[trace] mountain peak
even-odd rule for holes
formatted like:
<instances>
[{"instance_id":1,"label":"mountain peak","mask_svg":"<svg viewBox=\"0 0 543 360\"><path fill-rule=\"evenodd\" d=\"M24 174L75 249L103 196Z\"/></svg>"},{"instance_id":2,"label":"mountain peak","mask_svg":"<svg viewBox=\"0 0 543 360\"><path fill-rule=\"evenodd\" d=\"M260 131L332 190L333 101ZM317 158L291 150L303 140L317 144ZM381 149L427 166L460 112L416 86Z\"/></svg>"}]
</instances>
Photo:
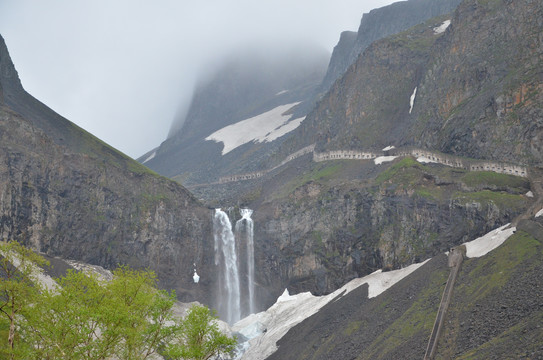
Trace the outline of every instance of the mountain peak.
<instances>
[{"instance_id":1,"label":"mountain peak","mask_svg":"<svg viewBox=\"0 0 543 360\"><path fill-rule=\"evenodd\" d=\"M12 61L7 47L4 39L0 34L0 101L4 102L3 101L3 94L9 90L14 91L22 91L22 86L18 74Z\"/></svg>"}]
</instances>

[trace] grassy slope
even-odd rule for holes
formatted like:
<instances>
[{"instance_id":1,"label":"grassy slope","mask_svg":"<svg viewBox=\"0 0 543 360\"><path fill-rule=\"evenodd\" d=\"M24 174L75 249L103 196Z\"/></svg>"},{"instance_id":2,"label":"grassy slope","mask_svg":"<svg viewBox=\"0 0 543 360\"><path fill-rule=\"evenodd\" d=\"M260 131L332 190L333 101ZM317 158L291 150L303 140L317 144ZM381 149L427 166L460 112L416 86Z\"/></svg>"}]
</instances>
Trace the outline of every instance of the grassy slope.
<instances>
[{"instance_id":1,"label":"grassy slope","mask_svg":"<svg viewBox=\"0 0 543 360\"><path fill-rule=\"evenodd\" d=\"M438 357L442 359L454 358L465 359L514 358L530 358L536 352L543 357L543 329L540 325L543 318L543 308L541 302L543 295L543 288L539 285L543 266L543 248L540 242L524 231L518 231L499 248L483 257L466 261L458 279L442 338L439 344Z\"/></svg>"},{"instance_id":2,"label":"grassy slope","mask_svg":"<svg viewBox=\"0 0 543 360\"><path fill-rule=\"evenodd\" d=\"M542 244L525 232L519 231L497 249L480 258L466 260L458 278L438 349L437 359L482 359L537 358L543 354L543 330L540 324L543 319L543 309L539 300L543 297L543 289L539 284L543 267ZM342 358L365 359L399 359L422 358L433 324L448 274L448 270L443 260L422 268L375 299L365 300L360 298L365 292L351 294L327 306L320 312L294 328L279 343L279 350L270 359L279 359L288 354L291 359L337 359Z\"/></svg>"}]
</instances>

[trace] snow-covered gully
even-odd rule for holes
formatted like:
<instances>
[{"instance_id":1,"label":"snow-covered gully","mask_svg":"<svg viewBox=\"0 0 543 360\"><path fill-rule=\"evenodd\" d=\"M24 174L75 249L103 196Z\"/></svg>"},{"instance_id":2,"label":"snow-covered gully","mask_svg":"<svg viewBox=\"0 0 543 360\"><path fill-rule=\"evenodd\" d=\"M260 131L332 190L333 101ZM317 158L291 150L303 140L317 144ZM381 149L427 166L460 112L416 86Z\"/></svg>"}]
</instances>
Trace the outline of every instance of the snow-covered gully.
<instances>
[{"instance_id":1,"label":"snow-covered gully","mask_svg":"<svg viewBox=\"0 0 543 360\"><path fill-rule=\"evenodd\" d=\"M414 264L402 269L385 272L379 270L364 277L352 280L341 288L326 296L313 296L310 292L290 295L287 289L268 310L247 317L234 324L232 330L247 340L243 343L243 352L237 359L264 360L277 350L276 342L282 337L294 326L319 311L330 302L335 301L362 285L368 283L368 298L376 297L424 265L429 259L421 263ZM450 256L449 265L452 269L443 298L448 302L452 293L453 284L460 267L464 255L468 258L480 257L497 248L511 236L516 230L512 225L506 224L470 242L465 243L448 254L457 253ZM445 315L446 309L440 311Z\"/></svg>"}]
</instances>

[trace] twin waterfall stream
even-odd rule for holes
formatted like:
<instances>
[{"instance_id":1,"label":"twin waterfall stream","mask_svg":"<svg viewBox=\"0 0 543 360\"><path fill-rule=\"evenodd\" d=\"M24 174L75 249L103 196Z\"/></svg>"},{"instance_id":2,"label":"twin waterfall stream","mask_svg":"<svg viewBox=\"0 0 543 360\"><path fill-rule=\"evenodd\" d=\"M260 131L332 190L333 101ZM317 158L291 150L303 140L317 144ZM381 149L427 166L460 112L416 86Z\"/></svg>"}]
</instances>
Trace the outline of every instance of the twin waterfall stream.
<instances>
[{"instance_id":1,"label":"twin waterfall stream","mask_svg":"<svg viewBox=\"0 0 543 360\"><path fill-rule=\"evenodd\" d=\"M228 214L220 209L216 209L213 220L215 260L218 273L217 309L220 316L230 324L233 324L248 314L255 312L254 264L253 221L251 217L253 210L241 208L240 212L241 218L237 221L233 230Z\"/></svg>"}]
</instances>

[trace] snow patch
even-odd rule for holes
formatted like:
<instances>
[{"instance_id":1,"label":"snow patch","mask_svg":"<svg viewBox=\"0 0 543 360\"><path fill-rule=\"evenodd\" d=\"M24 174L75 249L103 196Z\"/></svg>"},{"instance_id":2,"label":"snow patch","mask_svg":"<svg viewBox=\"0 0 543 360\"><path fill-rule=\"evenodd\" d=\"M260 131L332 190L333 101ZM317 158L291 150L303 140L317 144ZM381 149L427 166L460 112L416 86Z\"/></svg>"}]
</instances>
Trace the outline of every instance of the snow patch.
<instances>
[{"instance_id":1,"label":"snow patch","mask_svg":"<svg viewBox=\"0 0 543 360\"><path fill-rule=\"evenodd\" d=\"M536 218L542 216L543 214L543 209L542 209L536 213L535 216Z\"/></svg>"},{"instance_id":2,"label":"snow patch","mask_svg":"<svg viewBox=\"0 0 543 360\"><path fill-rule=\"evenodd\" d=\"M89 276L95 276L101 281L111 281L113 278L113 273L110 271L98 265L93 265L73 260L65 260L68 264L77 270L82 272Z\"/></svg>"},{"instance_id":3,"label":"snow patch","mask_svg":"<svg viewBox=\"0 0 543 360\"><path fill-rule=\"evenodd\" d=\"M270 142L280 137L297 128L305 118L299 118L289 121L291 114L283 114L300 102L293 103L279 106L269 111L251 118L243 120L234 124L225 127L217 131L205 138L207 140L224 143L224 147L221 154L224 155L238 147L251 141L258 142Z\"/></svg>"},{"instance_id":4,"label":"snow patch","mask_svg":"<svg viewBox=\"0 0 543 360\"><path fill-rule=\"evenodd\" d=\"M465 243L466 249L466 255L468 258L479 257L486 255L489 252L500 246L506 240L516 231L516 227L507 227L511 224L507 224L494 230L481 237L478 238L470 242Z\"/></svg>"},{"instance_id":5,"label":"snow patch","mask_svg":"<svg viewBox=\"0 0 543 360\"><path fill-rule=\"evenodd\" d=\"M398 270L386 272L379 270L362 278L354 279L341 288L326 296L314 296L308 292L292 295L286 290L268 310L256 314L252 314L236 323L232 329L249 339L249 344L242 347L247 350L240 359L258 360L267 358L277 349L276 342L287 333L289 329L315 313L338 296L343 296L365 283L369 286L368 298L374 298L427 262L427 261Z\"/></svg>"},{"instance_id":6,"label":"snow patch","mask_svg":"<svg viewBox=\"0 0 543 360\"><path fill-rule=\"evenodd\" d=\"M277 96L278 96L288 92L290 90L281 90L283 91L279 91L279 92L274 95Z\"/></svg>"},{"instance_id":7,"label":"snow patch","mask_svg":"<svg viewBox=\"0 0 543 360\"><path fill-rule=\"evenodd\" d=\"M417 88L416 86L410 98L410 105L409 114L411 114L414 104L414 103L416 96L418 86Z\"/></svg>"},{"instance_id":8,"label":"snow patch","mask_svg":"<svg viewBox=\"0 0 543 360\"><path fill-rule=\"evenodd\" d=\"M431 159L424 156L421 156L417 158L417 161L420 163L437 163L437 161Z\"/></svg>"},{"instance_id":9,"label":"snow patch","mask_svg":"<svg viewBox=\"0 0 543 360\"><path fill-rule=\"evenodd\" d=\"M364 277L352 280L341 288L326 296L313 296L309 292L292 295L286 289L278 299L276 303L266 311L251 315L234 324L232 330L241 334L250 340L242 347L247 350L240 359L255 360L267 359L277 349L276 342L287 333L289 329L317 312L324 306L340 296L344 296L353 290L366 283L368 284L368 298L376 297L413 272L426 263L429 259L421 263L414 264L402 269L386 272L378 270L371 274ZM514 227L508 228L509 223L473 241L465 243L467 257L481 257L499 246L516 231ZM543 215L543 208L538 214Z\"/></svg>"},{"instance_id":10,"label":"snow patch","mask_svg":"<svg viewBox=\"0 0 543 360\"><path fill-rule=\"evenodd\" d=\"M374 159L374 163L377 165L379 165L383 163L392 161L398 157L399 156L381 156Z\"/></svg>"},{"instance_id":11,"label":"snow patch","mask_svg":"<svg viewBox=\"0 0 543 360\"><path fill-rule=\"evenodd\" d=\"M534 195L532 191L529 191L524 195L531 198L535 197L534 196Z\"/></svg>"},{"instance_id":12,"label":"snow patch","mask_svg":"<svg viewBox=\"0 0 543 360\"><path fill-rule=\"evenodd\" d=\"M369 287L368 292L368 298L372 298L376 297L410 274L417 269L426 263L429 259L420 263L413 264L404 268L386 272L382 272L382 270L378 270L364 277L352 280L341 288L340 291L346 290L344 295L350 292L365 283L367 283Z\"/></svg>"},{"instance_id":13,"label":"snow patch","mask_svg":"<svg viewBox=\"0 0 543 360\"><path fill-rule=\"evenodd\" d=\"M21 259L17 254L13 252L11 258L11 263L14 267L19 268L24 265L29 265L30 269L30 277L32 282L40 284L45 288L50 291L55 292L58 290L58 285L54 279L50 276L44 273L43 269L42 269L27 259ZM0 252L0 256L6 257L7 256L4 252Z\"/></svg>"},{"instance_id":14,"label":"snow patch","mask_svg":"<svg viewBox=\"0 0 543 360\"><path fill-rule=\"evenodd\" d=\"M305 119L305 117L300 118L294 119L282 125L266 135L265 137L257 139L257 142L270 142L292 131L298 127Z\"/></svg>"},{"instance_id":15,"label":"snow patch","mask_svg":"<svg viewBox=\"0 0 543 360\"><path fill-rule=\"evenodd\" d=\"M434 28L433 30L435 34L440 34L444 32L450 26L451 22L450 18L449 20L444 21L440 26Z\"/></svg>"},{"instance_id":16,"label":"snow patch","mask_svg":"<svg viewBox=\"0 0 543 360\"><path fill-rule=\"evenodd\" d=\"M156 151L154 152L142 162L142 164L147 162L154 158L156 155Z\"/></svg>"},{"instance_id":17,"label":"snow patch","mask_svg":"<svg viewBox=\"0 0 543 360\"><path fill-rule=\"evenodd\" d=\"M396 146L388 146L384 148L383 147L382 151L388 151L396 148L394 147Z\"/></svg>"}]
</instances>

